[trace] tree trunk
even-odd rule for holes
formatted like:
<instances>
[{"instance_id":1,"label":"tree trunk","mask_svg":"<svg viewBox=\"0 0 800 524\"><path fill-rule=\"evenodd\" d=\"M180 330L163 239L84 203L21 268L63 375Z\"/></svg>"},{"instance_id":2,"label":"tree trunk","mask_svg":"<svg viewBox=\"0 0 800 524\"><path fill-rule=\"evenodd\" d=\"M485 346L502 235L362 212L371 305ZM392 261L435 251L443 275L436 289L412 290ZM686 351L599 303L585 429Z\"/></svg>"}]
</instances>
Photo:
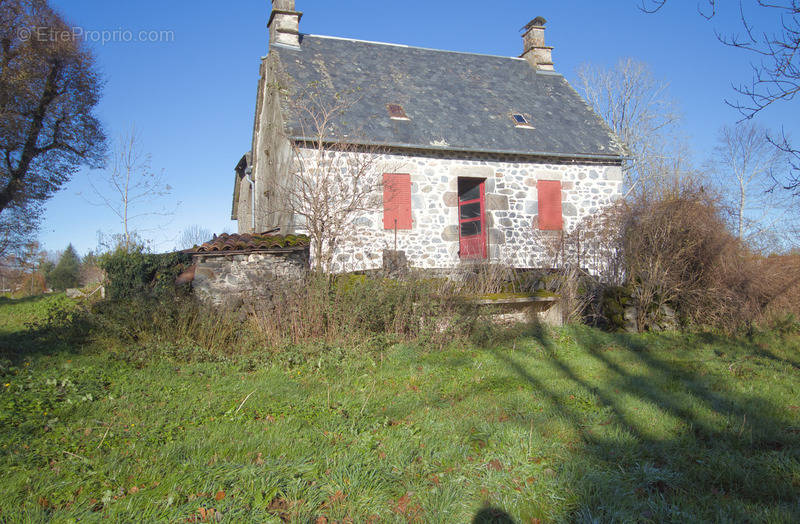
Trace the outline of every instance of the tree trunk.
<instances>
[{"instance_id":1,"label":"tree trunk","mask_svg":"<svg viewBox=\"0 0 800 524\"><path fill-rule=\"evenodd\" d=\"M738 239L743 242L743 218L745 203L745 188L742 183L740 186L740 197L738 215Z\"/></svg>"},{"instance_id":2,"label":"tree trunk","mask_svg":"<svg viewBox=\"0 0 800 524\"><path fill-rule=\"evenodd\" d=\"M57 87L56 83L61 67L60 62L52 62L39 103L34 113L30 128L28 132L22 153L16 169L9 169L9 175L10 179L0 193L0 213L17 197L20 191L24 188L23 179L37 153L37 144L49 106L57 98Z\"/></svg>"}]
</instances>

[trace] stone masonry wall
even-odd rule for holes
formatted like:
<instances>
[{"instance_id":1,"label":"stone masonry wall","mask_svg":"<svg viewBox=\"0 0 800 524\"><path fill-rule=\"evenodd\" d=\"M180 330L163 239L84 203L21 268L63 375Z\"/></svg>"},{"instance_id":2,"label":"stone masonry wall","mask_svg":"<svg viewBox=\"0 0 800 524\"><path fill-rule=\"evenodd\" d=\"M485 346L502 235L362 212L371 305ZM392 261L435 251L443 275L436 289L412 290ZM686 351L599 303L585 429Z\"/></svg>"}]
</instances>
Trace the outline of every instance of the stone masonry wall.
<instances>
[{"instance_id":1,"label":"stone masonry wall","mask_svg":"<svg viewBox=\"0 0 800 524\"><path fill-rule=\"evenodd\" d=\"M486 179L486 212L488 225L489 261L502 263L519 268L539 268L548 266L542 243L543 235L551 233L537 230L538 205L536 184L538 180L558 180L562 182L562 205L565 231L572 229L585 217L595 213L619 198L622 184L622 168L614 162L579 162L555 159L543 161L486 154L473 154L467 157L444 152L418 154L381 154L376 163L376 178L383 173L410 173L412 183L412 230L397 230L397 250L404 251L412 268L453 268L462 263L458 254L459 247L457 193L458 177L473 177ZM383 249L395 249L395 234L393 230L383 230L383 208L378 205L374 211L362 212L350 237L340 240L335 259L335 270L341 272L376 269L381 267Z\"/></svg>"},{"instance_id":2,"label":"stone masonry wall","mask_svg":"<svg viewBox=\"0 0 800 524\"><path fill-rule=\"evenodd\" d=\"M214 305L236 308L245 303L263 303L272 299L274 295L288 286L292 287L304 281L308 266L308 248L292 250L274 250L240 254L218 255L197 254L192 258L195 265L195 274L192 284L195 294L203 301Z\"/></svg>"}]
</instances>

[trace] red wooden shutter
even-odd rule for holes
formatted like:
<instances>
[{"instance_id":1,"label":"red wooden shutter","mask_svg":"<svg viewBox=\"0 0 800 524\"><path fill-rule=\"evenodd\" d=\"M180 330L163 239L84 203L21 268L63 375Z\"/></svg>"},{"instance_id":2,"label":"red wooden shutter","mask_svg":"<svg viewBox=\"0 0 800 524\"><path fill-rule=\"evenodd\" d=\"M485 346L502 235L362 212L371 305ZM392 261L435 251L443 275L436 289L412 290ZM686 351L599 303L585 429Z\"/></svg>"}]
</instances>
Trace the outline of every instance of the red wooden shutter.
<instances>
[{"instance_id":1,"label":"red wooden shutter","mask_svg":"<svg viewBox=\"0 0 800 524\"><path fill-rule=\"evenodd\" d=\"M412 229L411 201L411 183L409 174L383 174L384 204L384 229Z\"/></svg>"},{"instance_id":2,"label":"red wooden shutter","mask_svg":"<svg viewBox=\"0 0 800 524\"><path fill-rule=\"evenodd\" d=\"M562 206L561 181L554 181L540 180L537 182L538 198L538 226L540 230L562 230L563 226Z\"/></svg>"}]
</instances>

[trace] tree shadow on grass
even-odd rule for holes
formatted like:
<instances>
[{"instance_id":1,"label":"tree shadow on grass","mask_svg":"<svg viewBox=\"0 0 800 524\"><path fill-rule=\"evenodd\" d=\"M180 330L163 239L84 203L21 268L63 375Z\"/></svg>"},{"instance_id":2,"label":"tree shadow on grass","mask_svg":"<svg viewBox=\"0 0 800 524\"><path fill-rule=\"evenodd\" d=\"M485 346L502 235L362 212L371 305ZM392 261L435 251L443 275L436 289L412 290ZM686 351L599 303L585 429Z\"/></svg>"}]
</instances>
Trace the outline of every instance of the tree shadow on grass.
<instances>
[{"instance_id":1,"label":"tree shadow on grass","mask_svg":"<svg viewBox=\"0 0 800 524\"><path fill-rule=\"evenodd\" d=\"M729 345L734 344L736 349L745 350L753 355L770 360L780 365L788 365L800 371L800 361L792 358L786 355L779 355L770 349L768 345L757 341L751 336L746 339L732 340L730 338L720 334L708 332L704 332L697 335L699 340L708 345Z\"/></svg>"},{"instance_id":2,"label":"tree shadow on grass","mask_svg":"<svg viewBox=\"0 0 800 524\"><path fill-rule=\"evenodd\" d=\"M18 299L8 299L0 296L0 306L8 304L12 307L27 302L33 303L42 302L41 307L35 308L35 313L28 312L14 319L16 323L12 325L4 325L5 329L0 331L0 359L6 359L16 363L37 355L61 353L76 353L87 343L91 328L90 318L86 310L67 300L60 300L57 295L39 295ZM8 314L12 319L18 314L13 308Z\"/></svg>"},{"instance_id":3,"label":"tree shadow on grass","mask_svg":"<svg viewBox=\"0 0 800 524\"><path fill-rule=\"evenodd\" d=\"M798 489L800 482L800 427L785 406L776 406L757 392L744 392L746 388L733 387L737 379L721 374L727 368L685 358L676 359L663 349L652 351L643 337L604 333L590 328L576 328L569 331L578 351L566 351L554 342L549 330L539 325L529 332L547 355L534 357L547 363L555 378L566 382L566 387L554 388L536 371L530 370L527 351L498 347L491 350L497 360L524 381L576 430L582 442L572 455L580 459L563 467L572 490L579 494L578 506L571 518L578 520L714 520L794 520L799 518ZM610 420L599 422L571 403L568 391L581 392L595 400L597 411ZM570 361L575 353L584 363ZM764 351L752 346L753 354ZM652 411L651 421L643 412ZM680 344L680 337L669 343Z\"/></svg>"},{"instance_id":4,"label":"tree shadow on grass","mask_svg":"<svg viewBox=\"0 0 800 524\"><path fill-rule=\"evenodd\" d=\"M474 524L515 524L515 522L508 513L498 508L490 506L486 506L477 512L471 523Z\"/></svg>"},{"instance_id":5,"label":"tree shadow on grass","mask_svg":"<svg viewBox=\"0 0 800 524\"><path fill-rule=\"evenodd\" d=\"M0 296L0 306L4 305L17 304L22 304L26 303L37 302L47 298L47 295L32 295L28 296L19 298L12 298L5 296Z\"/></svg>"},{"instance_id":6,"label":"tree shadow on grass","mask_svg":"<svg viewBox=\"0 0 800 524\"><path fill-rule=\"evenodd\" d=\"M8 333L0 333L0 359L8 359L15 365L29 358L41 355L49 355L59 353L79 353L81 347L87 340L88 330L74 324L67 325L55 325L31 327Z\"/></svg>"}]
</instances>

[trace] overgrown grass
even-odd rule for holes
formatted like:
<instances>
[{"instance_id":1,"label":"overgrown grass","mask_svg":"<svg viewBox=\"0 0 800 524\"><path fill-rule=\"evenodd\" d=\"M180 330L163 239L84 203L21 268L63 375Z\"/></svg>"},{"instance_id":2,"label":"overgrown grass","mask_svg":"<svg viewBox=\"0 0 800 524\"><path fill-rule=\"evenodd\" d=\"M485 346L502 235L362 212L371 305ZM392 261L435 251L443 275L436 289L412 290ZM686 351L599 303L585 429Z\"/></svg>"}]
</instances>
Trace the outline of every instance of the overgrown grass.
<instances>
[{"instance_id":1,"label":"overgrown grass","mask_svg":"<svg viewBox=\"0 0 800 524\"><path fill-rule=\"evenodd\" d=\"M0 373L0 521L138 521L311 522L469 522L485 508L501 509L517 522L666 522L715 521L800 522L800 336L789 328L787 334L763 333L742 340L707 334L617 335L578 326L551 331L535 327L474 335L472 343L454 343L436 351L424 345L381 340L355 348L329 345L310 353L299 347L297 359L277 359L257 353L219 358L214 362L189 362L181 347L153 358L128 358L123 348L57 345L56 338L25 330L21 317L38 301L0 303L0 347L5 357Z\"/></svg>"}]
</instances>

